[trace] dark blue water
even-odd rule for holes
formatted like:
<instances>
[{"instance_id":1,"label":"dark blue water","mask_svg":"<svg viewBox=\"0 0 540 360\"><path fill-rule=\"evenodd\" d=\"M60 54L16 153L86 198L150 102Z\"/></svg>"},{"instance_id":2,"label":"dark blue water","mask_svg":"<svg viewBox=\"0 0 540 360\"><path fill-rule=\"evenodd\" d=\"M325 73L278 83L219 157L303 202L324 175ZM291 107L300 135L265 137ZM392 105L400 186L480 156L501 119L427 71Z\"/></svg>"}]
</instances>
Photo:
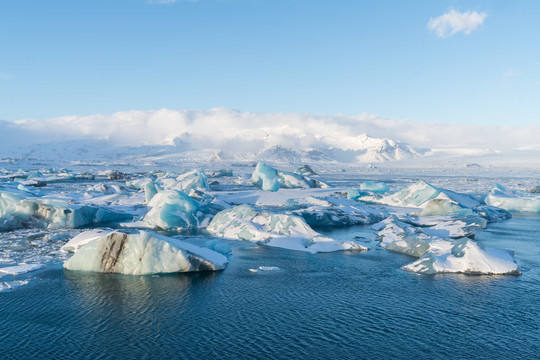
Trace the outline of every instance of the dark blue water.
<instances>
[{"instance_id":1,"label":"dark blue water","mask_svg":"<svg viewBox=\"0 0 540 360\"><path fill-rule=\"evenodd\" d=\"M376 242L367 240L372 250L360 253L311 254L261 247L236 249L226 270L218 273L202 273L159 276L131 276L76 273L56 268L37 273L40 280L11 292L0 293L0 359L55 359L72 358L95 359L288 359L292 358L379 359L403 358L432 359L450 358L455 359L532 359L540 356L540 240L538 236L540 216L523 215L504 222L493 224L476 236L483 246L514 249L517 261L524 271L523 276L475 276L447 275L427 276L408 273L398 268L414 259L378 248ZM372 236L368 228L359 227L331 232L334 237ZM252 273L247 270L262 265L279 266L281 271Z\"/></svg>"}]
</instances>

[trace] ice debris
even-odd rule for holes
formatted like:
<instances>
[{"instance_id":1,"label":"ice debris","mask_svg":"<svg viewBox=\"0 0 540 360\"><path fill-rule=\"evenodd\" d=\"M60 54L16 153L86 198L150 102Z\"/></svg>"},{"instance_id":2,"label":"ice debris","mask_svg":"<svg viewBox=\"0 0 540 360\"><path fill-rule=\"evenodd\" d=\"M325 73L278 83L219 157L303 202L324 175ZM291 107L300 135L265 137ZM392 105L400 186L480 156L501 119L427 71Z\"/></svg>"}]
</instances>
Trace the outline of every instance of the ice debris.
<instances>
[{"instance_id":1,"label":"ice debris","mask_svg":"<svg viewBox=\"0 0 540 360\"><path fill-rule=\"evenodd\" d=\"M76 244L66 244L67 248L77 249L74 255L64 263L64 268L70 270L137 275L183 272L204 271L208 270L213 271L224 269L228 261L224 255L207 248L202 248L178 239L169 237L146 231L128 232L112 231L101 237L93 238L94 234L87 237L93 239L80 247Z\"/></svg>"},{"instance_id":2,"label":"ice debris","mask_svg":"<svg viewBox=\"0 0 540 360\"><path fill-rule=\"evenodd\" d=\"M300 216L281 214L274 214L263 211L259 211L248 205L241 205L230 209L224 210L217 214L206 228L209 232L217 236L230 239L250 241L274 247L311 252L327 252L343 250L366 250L367 248L354 241L338 241L324 236L314 231Z\"/></svg>"}]
</instances>

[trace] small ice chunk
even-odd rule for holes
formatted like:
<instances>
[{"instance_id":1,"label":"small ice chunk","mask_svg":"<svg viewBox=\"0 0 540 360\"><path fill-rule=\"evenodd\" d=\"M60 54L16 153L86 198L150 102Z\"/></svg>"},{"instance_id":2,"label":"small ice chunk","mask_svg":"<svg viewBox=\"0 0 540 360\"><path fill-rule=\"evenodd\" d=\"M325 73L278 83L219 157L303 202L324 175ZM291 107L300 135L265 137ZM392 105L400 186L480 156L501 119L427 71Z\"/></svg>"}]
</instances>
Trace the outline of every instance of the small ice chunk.
<instances>
[{"instance_id":1,"label":"small ice chunk","mask_svg":"<svg viewBox=\"0 0 540 360\"><path fill-rule=\"evenodd\" d=\"M11 281L6 281L4 282L0 281L0 292L6 291L13 290L17 287L23 286L28 284L30 282L27 280L15 280Z\"/></svg>"},{"instance_id":2,"label":"small ice chunk","mask_svg":"<svg viewBox=\"0 0 540 360\"><path fill-rule=\"evenodd\" d=\"M280 268L276 266L259 266L258 269L262 271L275 271L280 270Z\"/></svg>"}]
</instances>

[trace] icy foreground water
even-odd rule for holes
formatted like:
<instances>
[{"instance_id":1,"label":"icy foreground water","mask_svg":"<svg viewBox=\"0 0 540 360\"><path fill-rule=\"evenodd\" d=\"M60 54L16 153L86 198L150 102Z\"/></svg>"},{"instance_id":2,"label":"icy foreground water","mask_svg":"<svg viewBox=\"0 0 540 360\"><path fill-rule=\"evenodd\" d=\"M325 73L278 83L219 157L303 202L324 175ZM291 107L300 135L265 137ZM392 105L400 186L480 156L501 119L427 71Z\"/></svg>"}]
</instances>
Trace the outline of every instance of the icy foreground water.
<instances>
[{"instance_id":1,"label":"icy foreground water","mask_svg":"<svg viewBox=\"0 0 540 360\"><path fill-rule=\"evenodd\" d=\"M302 358L386 359L393 358L473 358L488 359L509 358L536 359L540 351L540 245L538 238L540 215L514 213L512 219L490 224L476 233L475 240L484 248L511 249L522 272L520 276L419 275L399 269L415 259L381 248L370 225L333 230L315 229L323 235L340 240L359 239L372 249L364 252L341 252L313 254L276 248L235 246L225 271L187 274L132 276L109 274L88 274L62 270L61 263L66 257L58 249L81 230L19 230L0 234L0 252L5 262L0 267L11 265L8 261L49 264L45 269L18 276L4 275L2 281L29 281L26 285L0 293L0 342L3 359L35 358L138 359L164 358L277 359ZM439 186L455 190L481 193L490 189L495 179L441 177L427 180ZM378 174L371 178L386 181L393 189L405 186L412 180ZM340 175L331 179L334 186L351 186L363 180L355 176ZM537 180L506 178L501 183L530 188ZM202 246L210 235L194 235L189 237L190 242ZM260 266L275 266L280 270L249 272Z\"/></svg>"}]
</instances>

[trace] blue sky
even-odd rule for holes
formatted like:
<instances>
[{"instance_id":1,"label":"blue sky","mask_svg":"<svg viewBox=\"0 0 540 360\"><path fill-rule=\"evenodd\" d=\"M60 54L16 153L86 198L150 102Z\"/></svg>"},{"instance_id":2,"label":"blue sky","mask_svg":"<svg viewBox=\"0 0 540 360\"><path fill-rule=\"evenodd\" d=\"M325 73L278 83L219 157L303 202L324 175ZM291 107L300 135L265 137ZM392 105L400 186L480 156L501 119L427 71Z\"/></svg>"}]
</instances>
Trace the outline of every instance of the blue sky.
<instances>
[{"instance_id":1,"label":"blue sky","mask_svg":"<svg viewBox=\"0 0 540 360\"><path fill-rule=\"evenodd\" d=\"M482 124L535 124L540 122L540 1L454 1L242 0L171 1L167 4L142 0L2 0L0 6L0 119L10 120L105 113L134 109L143 110L166 108L207 109L220 106L246 111L265 112L295 112L319 114L375 114L388 118ZM459 13L474 12L482 16L482 22L467 33L463 31L444 37L428 27L429 21L453 10Z\"/></svg>"}]
</instances>

